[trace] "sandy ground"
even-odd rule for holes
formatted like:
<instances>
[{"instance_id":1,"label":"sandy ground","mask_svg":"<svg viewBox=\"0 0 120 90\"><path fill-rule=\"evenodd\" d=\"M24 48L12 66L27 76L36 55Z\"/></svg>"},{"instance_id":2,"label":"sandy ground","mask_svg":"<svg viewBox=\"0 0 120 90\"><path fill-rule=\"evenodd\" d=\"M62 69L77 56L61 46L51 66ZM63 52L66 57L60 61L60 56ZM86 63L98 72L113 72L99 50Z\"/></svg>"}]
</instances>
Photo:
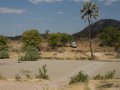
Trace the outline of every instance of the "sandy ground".
<instances>
[{"instance_id":1,"label":"sandy ground","mask_svg":"<svg viewBox=\"0 0 120 90\"><path fill-rule=\"evenodd\" d=\"M40 53L41 53L40 57L43 59L49 59L54 60L52 59L61 60L82 60L80 59L88 60L90 56L90 52L88 40L83 40L85 39L78 41L77 42L77 48L74 48L70 47L69 42L68 45L65 47L59 47L55 49L52 49L49 47L47 42L42 42L41 45L41 49ZM120 61L120 59L116 58L116 54L118 54L113 50L116 48L112 47L102 46L102 47L98 44L100 44L99 40L95 39L92 44L94 55L96 57L95 60L104 61ZM8 58L13 59L18 59L21 55L25 54L21 51L23 51L22 49L23 45L22 47L22 42L14 41L10 41L9 46L8 44L9 48L9 55L10 57Z\"/></svg>"},{"instance_id":2,"label":"sandy ground","mask_svg":"<svg viewBox=\"0 0 120 90\"><path fill-rule=\"evenodd\" d=\"M87 61L63 60L41 60L30 62L24 62L18 63L18 61L14 60L10 59L12 60L7 59L9 60L5 59L7 60L0 60L0 74L1 74L7 79L8 79L7 81L1 80L0 83L0 90L43 90L44 87L48 87L49 89L49 90L57 88L61 88L68 84L69 80L70 77L78 72L82 70L83 72L87 74L91 77L96 76L94 75L101 73L99 74L105 73L112 70L116 70L116 74L115 76L116 78L120 78L120 62L103 62L91 61ZM32 79L34 80L36 75L38 72L38 68L40 68L40 67L45 64L47 65L48 74L50 78L50 80L46 81L39 81L25 82L27 81L19 82L17 80L17 82L13 80L17 74L19 74L23 80L24 79L27 77L24 75L28 74L31 75Z\"/></svg>"}]
</instances>

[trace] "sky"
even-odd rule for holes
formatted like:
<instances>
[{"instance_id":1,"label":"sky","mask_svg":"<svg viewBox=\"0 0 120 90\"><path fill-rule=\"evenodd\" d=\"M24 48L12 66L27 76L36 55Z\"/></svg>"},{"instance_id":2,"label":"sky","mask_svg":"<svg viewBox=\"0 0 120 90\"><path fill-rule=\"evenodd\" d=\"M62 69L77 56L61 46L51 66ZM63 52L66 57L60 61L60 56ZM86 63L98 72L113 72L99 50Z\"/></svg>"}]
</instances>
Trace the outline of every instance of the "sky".
<instances>
[{"instance_id":1,"label":"sky","mask_svg":"<svg viewBox=\"0 0 120 90\"><path fill-rule=\"evenodd\" d=\"M99 8L100 13L99 14L99 18L96 20L105 19L113 19L120 20L120 0L0 0L0 35L11 36L22 35L23 32L27 30L33 29L37 29L40 33L44 33L47 29L48 31L49 29L50 33L62 32L72 34L80 31L84 29L88 24L88 23L83 21L81 18L80 10L86 1L91 1L95 3L96 3Z\"/></svg>"}]
</instances>

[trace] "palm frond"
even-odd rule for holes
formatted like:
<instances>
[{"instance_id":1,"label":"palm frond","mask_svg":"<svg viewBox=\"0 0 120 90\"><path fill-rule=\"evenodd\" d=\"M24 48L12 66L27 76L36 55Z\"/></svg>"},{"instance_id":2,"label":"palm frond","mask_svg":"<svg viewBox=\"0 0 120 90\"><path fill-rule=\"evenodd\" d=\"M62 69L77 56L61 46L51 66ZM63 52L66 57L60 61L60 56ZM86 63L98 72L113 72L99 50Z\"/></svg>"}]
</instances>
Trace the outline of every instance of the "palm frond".
<instances>
[{"instance_id":1,"label":"palm frond","mask_svg":"<svg viewBox=\"0 0 120 90\"><path fill-rule=\"evenodd\" d=\"M88 18L89 17L91 19L96 19L98 16L99 9L98 11L99 8L96 6L97 5L91 2L87 2L83 7L80 12L84 15L82 15L82 19L84 19L84 20Z\"/></svg>"}]
</instances>

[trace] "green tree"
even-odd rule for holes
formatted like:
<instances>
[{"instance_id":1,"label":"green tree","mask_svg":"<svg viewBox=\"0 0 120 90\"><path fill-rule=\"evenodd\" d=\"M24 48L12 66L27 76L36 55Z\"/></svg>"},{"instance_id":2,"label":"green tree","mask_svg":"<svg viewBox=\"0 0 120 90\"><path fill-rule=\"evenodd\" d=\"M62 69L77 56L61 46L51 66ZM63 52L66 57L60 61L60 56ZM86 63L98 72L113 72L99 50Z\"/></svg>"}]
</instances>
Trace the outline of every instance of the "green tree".
<instances>
[{"instance_id":1,"label":"green tree","mask_svg":"<svg viewBox=\"0 0 120 90\"><path fill-rule=\"evenodd\" d=\"M97 5L91 2L86 2L85 4L80 11L82 15L83 16L81 16L83 20L88 21L89 27L89 41L91 56L92 59L93 57L93 52L92 48L91 35L91 31L90 26L93 21L94 20L98 17L98 13L99 11L97 6L95 6Z\"/></svg>"},{"instance_id":2,"label":"green tree","mask_svg":"<svg viewBox=\"0 0 120 90\"><path fill-rule=\"evenodd\" d=\"M68 42L72 39L71 36L65 33L53 33L54 34L50 34L48 37L49 45L53 48L57 47L58 46L65 46L67 42Z\"/></svg>"},{"instance_id":3,"label":"green tree","mask_svg":"<svg viewBox=\"0 0 120 90\"><path fill-rule=\"evenodd\" d=\"M25 48L29 46L31 46L35 47L39 49L39 46L41 42L41 37L39 32L35 29L31 29L29 30L24 32L22 36L22 40Z\"/></svg>"},{"instance_id":4,"label":"green tree","mask_svg":"<svg viewBox=\"0 0 120 90\"><path fill-rule=\"evenodd\" d=\"M54 48L58 46L58 42L59 40L57 34L53 33L55 34L52 34L48 35L48 42L51 47Z\"/></svg>"},{"instance_id":5,"label":"green tree","mask_svg":"<svg viewBox=\"0 0 120 90\"><path fill-rule=\"evenodd\" d=\"M111 27L108 27L104 28L102 33L100 34L100 38L103 44L110 46L113 46L120 45L120 41L119 43L120 39L120 32L117 28L113 27L109 26Z\"/></svg>"},{"instance_id":6,"label":"green tree","mask_svg":"<svg viewBox=\"0 0 120 90\"><path fill-rule=\"evenodd\" d=\"M0 36L0 50L7 49L7 45L8 41L6 37L1 35Z\"/></svg>"},{"instance_id":7,"label":"green tree","mask_svg":"<svg viewBox=\"0 0 120 90\"><path fill-rule=\"evenodd\" d=\"M69 35L65 33L61 33L61 40L62 46L65 46L67 42L71 41L72 40L72 36Z\"/></svg>"},{"instance_id":8,"label":"green tree","mask_svg":"<svg viewBox=\"0 0 120 90\"><path fill-rule=\"evenodd\" d=\"M1 59L9 58L8 49L7 51L8 45L7 46L8 41L7 38L4 36L0 35L0 59Z\"/></svg>"}]
</instances>

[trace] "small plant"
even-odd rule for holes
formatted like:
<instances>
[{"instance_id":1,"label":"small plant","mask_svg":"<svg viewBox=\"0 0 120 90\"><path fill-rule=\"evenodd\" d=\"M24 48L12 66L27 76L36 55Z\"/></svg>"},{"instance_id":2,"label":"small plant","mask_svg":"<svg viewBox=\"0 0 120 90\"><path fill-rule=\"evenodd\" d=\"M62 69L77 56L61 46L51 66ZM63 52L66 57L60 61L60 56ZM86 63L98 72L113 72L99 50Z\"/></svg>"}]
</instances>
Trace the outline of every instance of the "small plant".
<instances>
[{"instance_id":1,"label":"small plant","mask_svg":"<svg viewBox=\"0 0 120 90\"><path fill-rule=\"evenodd\" d=\"M31 79L31 76L28 74L26 74L27 79Z\"/></svg>"},{"instance_id":2,"label":"small plant","mask_svg":"<svg viewBox=\"0 0 120 90\"><path fill-rule=\"evenodd\" d=\"M115 70L111 71L108 72L104 74L106 75L101 75L99 74L93 77L94 80L98 80L109 79L113 79L115 74Z\"/></svg>"},{"instance_id":3,"label":"small plant","mask_svg":"<svg viewBox=\"0 0 120 90\"><path fill-rule=\"evenodd\" d=\"M99 74L93 77L94 80L100 80L104 79L104 76L103 76Z\"/></svg>"},{"instance_id":4,"label":"small plant","mask_svg":"<svg viewBox=\"0 0 120 90\"><path fill-rule=\"evenodd\" d=\"M27 47L27 48L24 56L22 56L17 60L20 61L35 61L40 58L39 50L37 48L31 46Z\"/></svg>"},{"instance_id":5,"label":"small plant","mask_svg":"<svg viewBox=\"0 0 120 90\"><path fill-rule=\"evenodd\" d=\"M98 83L96 87L97 90L104 90L106 88L111 88L113 84L113 82L108 81L104 80L100 80L99 82L98 80Z\"/></svg>"},{"instance_id":6,"label":"small plant","mask_svg":"<svg viewBox=\"0 0 120 90\"><path fill-rule=\"evenodd\" d=\"M80 57L80 60L85 60L87 58L85 57Z\"/></svg>"},{"instance_id":7,"label":"small plant","mask_svg":"<svg viewBox=\"0 0 120 90\"><path fill-rule=\"evenodd\" d=\"M43 65L42 68L39 68L39 74L35 76L37 77L35 78L40 78L48 80L49 78L47 74L47 72L46 65Z\"/></svg>"},{"instance_id":8,"label":"small plant","mask_svg":"<svg viewBox=\"0 0 120 90\"><path fill-rule=\"evenodd\" d=\"M69 84L72 84L80 82L87 82L89 77L87 76L89 75L85 75L81 70L77 75L72 76L70 81Z\"/></svg>"},{"instance_id":9,"label":"small plant","mask_svg":"<svg viewBox=\"0 0 120 90\"><path fill-rule=\"evenodd\" d=\"M92 57L88 57L88 60L95 60L96 57L94 56Z\"/></svg>"},{"instance_id":10,"label":"small plant","mask_svg":"<svg viewBox=\"0 0 120 90\"><path fill-rule=\"evenodd\" d=\"M17 74L15 77L16 80L19 81L20 81L21 77Z\"/></svg>"},{"instance_id":11,"label":"small plant","mask_svg":"<svg viewBox=\"0 0 120 90\"><path fill-rule=\"evenodd\" d=\"M0 59L2 59L9 58L9 54L8 54L7 50L3 49L4 50L0 50Z\"/></svg>"},{"instance_id":12,"label":"small plant","mask_svg":"<svg viewBox=\"0 0 120 90\"><path fill-rule=\"evenodd\" d=\"M106 79L110 79L114 78L115 72L115 70L109 72L107 72L104 77Z\"/></svg>"}]
</instances>

